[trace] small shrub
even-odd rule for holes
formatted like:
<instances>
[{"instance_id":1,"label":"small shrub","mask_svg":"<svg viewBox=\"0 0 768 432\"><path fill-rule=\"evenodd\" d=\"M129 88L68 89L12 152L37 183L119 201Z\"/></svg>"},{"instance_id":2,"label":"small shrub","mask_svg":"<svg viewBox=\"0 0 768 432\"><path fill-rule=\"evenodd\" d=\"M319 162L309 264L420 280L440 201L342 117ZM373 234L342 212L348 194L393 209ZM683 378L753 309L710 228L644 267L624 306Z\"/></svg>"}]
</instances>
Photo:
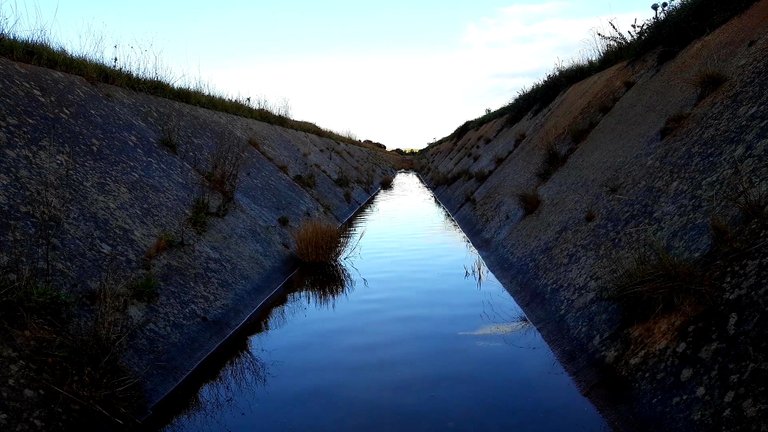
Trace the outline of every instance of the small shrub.
<instances>
[{"instance_id":1,"label":"small shrub","mask_svg":"<svg viewBox=\"0 0 768 432\"><path fill-rule=\"evenodd\" d=\"M158 292L159 282L151 272L146 272L144 276L134 282L128 286L131 297L136 300L146 303L154 302L159 296Z\"/></svg>"},{"instance_id":2,"label":"small shrub","mask_svg":"<svg viewBox=\"0 0 768 432\"><path fill-rule=\"evenodd\" d=\"M311 189L315 187L316 183L315 174L311 173L306 175L297 174L292 178L297 184L306 189Z\"/></svg>"},{"instance_id":3,"label":"small shrub","mask_svg":"<svg viewBox=\"0 0 768 432\"><path fill-rule=\"evenodd\" d=\"M542 165L537 175L539 179L545 182L566 163L570 155L568 152L560 152L554 144L547 147Z\"/></svg>"},{"instance_id":4,"label":"small shrub","mask_svg":"<svg viewBox=\"0 0 768 432\"><path fill-rule=\"evenodd\" d=\"M334 181L336 185L342 188L346 188L350 186L351 182L349 178L344 174L342 173L343 174L339 174L339 175Z\"/></svg>"},{"instance_id":5,"label":"small shrub","mask_svg":"<svg viewBox=\"0 0 768 432\"><path fill-rule=\"evenodd\" d=\"M394 179L392 176L385 176L381 179L380 184L382 189L389 189L392 187Z\"/></svg>"},{"instance_id":6,"label":"small shrub","mask_svg":"<svg viewBox=\"0 0 768 432\"><path fill-rule=\"evenodd\" d=\"M158 141L159 145L168 149L173 153L176 154L178 150L178 131L176 125L167 125L162 128L160 137Z\"/></svg>"},{"instance_id":7,"label":"small shrub","mask_svg":"<svg viewBox=\"0 0 768 432\"><path fill-rule=\"evenodd\" d=\"M227 205L233 201L240 174L244 156L244 150L242 146L231 139L222 138L217 141L213 150L209 155L209 166L208 171L204 173L204 177L208 182L210 187L222 195L222 205L218 212L225 215Z\"/></svg>"},{"instance_id":8,"label":"small shrub","mask_svg":"<svg viewBox=\"0 0 768 432\"><path fill-rule=\"evenodd\" d=\"M342 232L342 230L331 223L315 220L303 221L294 234L294 238L296 246L296 255L302 262L310 264L328 264L339 260L349 241L349 236Z\"/></svg>"},{"instance_id":9,"label":"small shrub","mask_svg":"<svg viewBox=\"0 0 768 432\"><path fill-rule=\"evenodd\" d=\"M447 181L448 186L453 184L460 179L470 180L475 176L466 169L462 169L457 171L456 171L450 175Z\"/></svg>"},{"instance_id":10,"label":"small shrub","mask_svg":"<svg viewBox=\"0 0 768 432\"><path fill-rule=\"evenodd\" d=\"M660 131L660 137L662 140L673 133L676 130L682 126L690 116L690 113L680 112L682 113L677 113L668 118L663 126Z\"/></svg>"},{"instance_id":11,"label":"small shrub","mask_svg":"<svg viewBox=\"0 0 768 432\"><path fill-rule=\"evenodd\" d=\"M578 127L574 127L570 132L570 136L572 140L575 144L579 144L586 140L587 138L597 125L595 121L590 121L588 125Z\"/></svg>"},{"instance_id":12,"label":"small shrub","mask_svg":"<svg viewBox=\"0 0 768 432\"><path fill-rule=\"evenodd\" d=\"M721 72L712 70L708 70L700 73L695 80L695 86L700 90L697 98L697 102L700 102L712 94L728 81L729 78Z\"/></svg>"},{"instance_id":13,"label":"small shrub","mask_svg":"<svg viewBox=\"0 0 768 432\"><path fill-rule=\"evenodd\" d=\"M596 220L597 215L596 214L593 210L589 210L585 215L585 221L588 223L590 223Z\"/></svg>"},{"instance_id":14,"label":"small shrub","mask_svg":"<svg viewBox=\"0 0 768 432\"><path fill-rule=\"evenodd\" d=\"M474 173L474 178L477 182L481 183L485 182L490 175L489 171L485 170L479 170L475 172Z\"/></svg>"},{"instance_id":15,"label":"small shrub","mask_svg":"<svg viewBox=\"0 0 768 432\"><path fill-rule=\"evenodd\" d=\"M506 159L506 157L502 155L497 155L495 158L494 162L496 167L500 166Z\"/></svg>"},{"instance_id":16,"label":"small shrub","mask_svg":"<svg viewBox=\"0 0 768 432\"><path fill-rule=\"evenodd\" d=\"M73 300L68 294L45 283L37 278L30 269L17 269L14 279L8 278L6 274L0 275L0 322L12 326L30 321L45 320L60 320L69 314L73 304ZM2 269L4 273L7 269Z\"/></svg>"},{"instance_id":17,"label":"small shrub","mask_svg":"<svg viewBox=\"0 0 768 432\"><path fill-rule=\"evenodd\" d=\"M345 200L347 203L351 203L352 199L352 195L350 190L346 189L347 190L344 190L343 196Z\"/></svg>"},{"instance_id":18,"label":"small shrub","mask_svg":"<svg viewBox=\"0 0 768 432\"><path fill-rule=\"evenodd\" d=\"M746 177L741 173L735 187L734 195L730 200L738 210L745 223L750 223L754 221L765 222L768 217L768 189L764 186L759 184L759 180Z\"/></svg>"},{"instance_id":19,"label":"small shrub","mask_svg":"<svg viewBox=\"0 0 768 432\"><path fill-rule=\"evenodd\" d=\"M476 205L477 202L476 199L472 193L467 193L465 196L465 203L470 203L468 204Z\"/></svg>"},{"instance_id":20,"label":"small shrub","mask_svg":"<svg viewBox=\"0 0 768 432\"><path fill-rule=\"evenodd\" d=\"M290 223L290 221L288 217L284 215L283 215L279 217L278 218L277 220L280 225L281 226L285 227L289 225Z\"/></svg>"},{"instance_id":21,"label":"small shrub","mask_svg":"<svg viewBox=\"0 0 768 432\"><path fill-rule=\"evenodd\" d=\"M194 199L192 206L191 213L188 219L189 225L199 234L204 233L207 229L208 221L210 216L209 209L209 202L208 197L202 196Z\"/></svg>"},{"instance_id":22,"label":"small shrub","mask_svg":"<svg viewBox=\"0 0 768 432\"><path fill-rule=\"evenodd\" d=\"M727 250L732 249L735 245L735 235L733 230L726 221L716 216L710 217L710 229L712 241L712 250Z\"/></svg>"},{"instance_id":23,"label":"small shrub","mask_svg":"<svg viewBox=\"0 0 768 432\"><path fill-rule=\"evenodd\" d=\"M527 137L527 136L525 132L521 132L517 134L515 138L514 145L515 148L519 146Z\"/></svg>"},{"instance_id":24,"label":"small shrub","mask_svg":"<svg viewBox=\"0 0 768 432\"><path fill-rule=\"evenodd\" d=\"M157 238L151 247L147 251L145 255L145 259L151 260L153 259L167 250L172 248L178 245L179 241L170 233L163 231Z\"/></svg>"},{"instance_id":25,"label":"small shrub","mask_svg":"<svg viewBox=\"0 0 768 432\"><path fill-rule=\"evenodd\" d=\"M615 102L611 102L613 103L604 103L599 106L598 111L600 114L604 116L608 114L613 108L615 104Z\"/></svg>"},{"instance_id":26,"label":"small shrub","mask_svg":"<svg viewBox=\"0 0 768 432\"><path fill-rule=\"evenodd\" d=\"M531 215L539 208L541 203L541 199L537 191L529 192L517 194L518 201L522 209L525 216Z\"/></svg>"},{"instance_id":27,"label":"small shrub","mask_svg":"<svg viewBox=\"0 0 768 432\"><path fill-rule=\"evenodd\" d=\"M616 276L607 292L607 297L617 301L624 306L624 317L635 322L645 321L661 313L671 312L681 308L692 302L702 304L710 299L711 290L704 274L694 262L673 256L660 246L655 246L634 254L617 269Z\"/></svg>"},{"instance_id":28,"label":"small shrub","mask_svg":"<svg viewBox=\"0 0 768 432\"><path fill-rule=\"evenodd\" d=\"M444 174L444 173L437 171L432 175L432 182L434 187L438 187L447 185L449 181L449 177Z\"/></svg>"}]
</instances>

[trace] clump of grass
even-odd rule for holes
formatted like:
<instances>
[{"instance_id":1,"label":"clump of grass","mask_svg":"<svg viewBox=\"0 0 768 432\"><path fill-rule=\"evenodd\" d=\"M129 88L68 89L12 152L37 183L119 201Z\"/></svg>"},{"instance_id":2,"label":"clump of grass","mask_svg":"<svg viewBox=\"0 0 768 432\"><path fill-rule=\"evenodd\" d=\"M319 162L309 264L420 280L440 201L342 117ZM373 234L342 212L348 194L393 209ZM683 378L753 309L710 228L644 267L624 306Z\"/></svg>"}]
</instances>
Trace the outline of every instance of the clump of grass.
<instances>
[{"instance_id":1,"label":"clump of grass","mask_svg":"<svg viewBox=\"0 0 768 432\"><path fill-rule=\"evenodd\" d=\"M470 192L465 195L465 203L468 203L472 205L476 205L477 203L477 201L473 193Z\"/></svg>"},{"instance_id":2,"label":"clump of grass","mask_svg":"<svg viewBox=\"0 0 768 432\"><path fill-rule=\"evenodd\" d=\"M338 261L349 242L349 236L344 233L340 228L331 223L318 220L308 220L303 222L297 229L294 234L294 239L296 247L296 255L302 262L310 264L329 264Z\"/></svg>"},{"instance_id":3,"label":"clump of grass","mask_svg":"<svg viewBox=\"0 0 768 432\"><path fill-rule=\"evenodd\" d=\"M474 178L477 182L482 183L489 178L490 174L490 172L486 170L479 170L474 172Z\"/></svg>"},{"instance_id":4,"label":"clump of grass","mask_svg":"<svg viewBox=\"0 0 768 432\"><path fill-rule=\"evenodd\" d=\"M0 269L3 273L0 277L0 324L4 321L8 324L17 323L26 323L31 320L42 319L58 320L68 315L73 304L73 299L65 293L38 279L29 268L20 267L11 272L4 268Z\"/></svg>"},{"instance_id":5,"label":"clump of grass","mask_svg":"<svg viewBox=\"0 0 768 432\"><path fill-rule=\"evenodd\" d=\"M734 231L726 221L717 216L712 216L709 224L712 241L712 250L728 250L733 248L736 244Z\"/></svg>"},{"instance_id":6,"label":"clump of grass","mask_svg":"<svg viewBox=\"0 0 768 432\"><path fill-rule=\"evenodd\" d=\"M541 203L541 199L537 191L527 192L517 194L518 201L523 211L524 216L528 216L532 214L540 207Z\"/></svg>"},{"instance_id":7,"label":"clump of grass","mask_svg":"<svg viewBox=\"0 0 768 432\"><path fill-rule=\"evenodd\" d=\"M158 256L169 249L173 248L179 244L179 240L176 239L173 234L163 231L156 239L154 243L150 247L145 254L145 259L151 260Z\"/></svg>"},{"instance_id":8,"label":"clump of grass","mask_svg":"<svg viewBox=\"0 0 768 432\"><path fill-rule=\"evenodd\" d=\"M664 139L682 126L690 116L690 113L684 112L679 112L669 117L660 131L660 137L662 140Z\"/></svg>"},{"instance_id":9,"label":"clump of grass","mask_svg":"<svg viewBox=\"0 0 768 432\"><path fill-rule=\"evenodd\" d=\"M452 173L447 179L446 184L451 185L460 179L470 180L475 176L467 169L462 169Z\"/></svg>"},{"instance_id":10,"label":"clump of grass","mask_svg":"<svg viewBox=\"0 0 768 432\"><path fill-rule=\"evenodd\" d=\"M176 154L178 150L178 127L174 124L168 124L162 128L160 137L158 142L160 146L164 147L168 149L174 154Z\"/></svg>"},{"instance_id":11,"label":"clump of grass","mask_svg":"<svg viewBox=\"0 0 768 432\"><path fill-rule=\"evenodd\" d=\"M581 143L587 139L587 138L597 125L597 123L591 120L587 125L575 127L570 131L570 136L572 141L577 145Z\"/></svg>"},{"instance_id":12,"label":"clump of grass","mask_svg":"<svg viewBox=\"0 0 768 432\"><path fill-rule=\"evenodd\" d=\"M350 190L349 189L345 189L347 190L344 190L343 195L344 198L347 203L351 203L352 199L352 195Z\"/></svg>"},{"instance_id":13,"label":"clump of grass","mask_svg":"<svg viewBox=\"0 0 768 432\"><path fill-rule=\"evenodd\" d=\"M95 291L95 304L91 316L78 321L60 352L62 362L67 362L67 367L59 373L71 380L68 385L73 393L78 395L80 399L92 405L97 409L108 408L112 416L125 416L126 408L136 406L136 402L141 399L137 385L138 380L127 371L121 363L121 354L126 346L127 338L133 327L132 321L126 312L128 300L123 282L107 275Z\"/></svg>"},{"instance_id":14,"label":"clump of grass","mask_svg":"<svg viewBox=\"0 0 768 432\"><path fill-rule=\"evenodd\" d=\"M188 219L189 225L199 234L204 233L207 229L210 216L209 207L209 199L205 196L201 196L196 198L193 202L190 215Z\"/></svg>"},{"instance_id":15,"label":"clump of grass","mask_svg":"<svg viewBox=\"0 0 768 432\"><path fill-rule=\"evenodd\" d=\"M220 193L222 197L222 202L220 207L216 212L222 215L226 214L227 206L234 200L235 192L237 187L244 158L244 150L242 145L231 139L223 138L219 138L209 156L209 165L208 170L204 173L204 177L207 181L211 189Z\"/></svg>"},{"instance_id":16,"label":"clump of grass","mask_svg":"<svg viewBox=\"0 0 768 432\"><path fill-rule=\"evenodd\" d=\"M729 78L721 72L713 70L707 70L698 74L695 80L695 86L700 90L696 101L699 102L716 92L719 88L727 82Z\"/></svg>"},{"instance_id":17,"label":"clump of grass","mask_svg":"<svg viewBox=\"0 0 768 432\"><path fill-rule=\"evenodd\" d=\"M521 132L516 135L514 143L514 147L516 148L527 138L527 134L525 132Z\"/></svg>"},{"instance_id":18,"label":"clump of grass","mask_svg":"<svg viewBox=\"0 0 768 432\"><path fill-rule=\"evenodd\" d=\"M159 282L152 272L147 271L141 278L134 281L133 283L129 285L128 290L133 299L146 303L154 302L159 296L158 290L159 286Z\"/></svg>"},{"instance_id":19,"label":"clump of grass","mask_svg":"<svg viewBox=\"0 0 768 432\"><path fill-rule=\"evenodd\" d=\"M315 174L311 173L306 175L298 174L294 175L293 179L297 184L306 189L313 189L316 185L316 179Z\"/></svg>"},{"instance_id":20,"label":"clump of grass","mask_svg":"<svg viewBox=\"0 0 768 432\"><path fill-rule=\"evenodd\" d=\"M495 166L498 167L506 160L506 157L503 155L497 155L494 160Z\"/></svg>"},{"instance_id":21,"label":"clump of grass","mask_svg":"<svg viewBox=\"0 0 768 432\"><path fill-rule=\"evenodd\" d=\"M9 269L6 257L0 257L0 348L9 347L22 361L23 368L16 373L26 375L27 385L33 389L39 384L38 398L53 407L74 407L78 412L43 412L39 418L52 428L65 430L98 429L108 430L129 420L133 409L140 405L142 397L135 378L120 362L128 334L132 327L125 310L127 303L124 286L113 278L105 277L94 292L92 306L76 305L73 297L41 279L40 269L23 266ZM15 335L10 339L6 339L9 331Z\"/></svg>"},{"instance_id":22,"label":"clump of grass","mask_svg":"<svg viewBox=\"0 0 768 432\"><path fill-rule=\"evenodd\" d=\"M732 204L737 208L745 223L749 223L755 221L760 221L765 222L768 217L768 189L753 179L742 178L737 182L735 194L731 199Z\"/></svg>"},{"instance_id":23,"label":"clump of grass","mask_svg":"<svg viewBox=\"0 0 768 432\"><path fill-rule=\"evenodd\" d=\"M285 227L289 225L290 223L290 221L288 217L284 215L283 215L279 217L278 218L277 220L280 225L280 226Z\"/></svg>"},{"instance_id":24,"label":"clump of grass","mask_svg":"<svg viewBox=\"0 0 768 432\"><path fill-rule=\"evenodd\" d=\"M590 211L589 209L585 215L585 218L584 218L587 223L590 223L596 220L597 216L595 212L594 211L590 209Z\"/></svg>"},{"instance_id":25,"label":"clump of grass","mask_svg":"<svg viewBox=\"0 0 768 432\"><path fill-rule=\"evenodd\" d=\"M389 189L392 187L394 179L392 176L385 176L381 179L380 184L382 189Z\"/></svg>"},{"instance_id":26,"label":"clump of grass","mask_svg":"<svg viewBox=\"0 0 768 432\"><path fill-rule=\"evenodd\" d=\"M349 178L343 173L341 173L334 181L336 185L342 188L346 188L350 186L351 182Z\"/></svg>"},{"instance_id":27,"label":"clump of grass","mask_svg":"<svg viewBox=\"0 0 768 432\"><path fill-rule=\"evenodd\" d=\"M681 309L692 302L700 304L707 302L711 296L711 289L704 273L695 262L674 256L657 244L633 254L618 268L611 287L607 291L607 297L615 300L624 306L624 317L632 321L639 322L647 320L657 315Z\"/></svg>"},{"instance_id":28,"label":"clump of grass","mask_svg":"<svg viewBox=\"0 0 768 432\"><path fill-rule=\"evenodd\" d=\"M436 171L435 172L431 177L432 177L432 183L434 187L438 187L447 185L449 180L449 177L442 172Z\"/></svg>"},{"instance_id":29,"label":"clump of grass","mask_svg":"<svg viewBox=\"0 0 768 432\"><path fill-rule=\"evenodd\" d=\"M540 169L537 174L538 178L542 181L546 181L566 163L570 155L570 152L561 152L554 144L547 147L545 152L545 156Z\"/></svg>"},{"instance_id":30,"label":"clump of grass","mask_svg":"<svg viewBox=\"0 0 768 432\"><path fill-rule=\"evenodd\" d=\"M261 142L256 138L251 136L248 140L248 144L253 148L261 153L262 149Z\"/></svg>"}]
</instances>

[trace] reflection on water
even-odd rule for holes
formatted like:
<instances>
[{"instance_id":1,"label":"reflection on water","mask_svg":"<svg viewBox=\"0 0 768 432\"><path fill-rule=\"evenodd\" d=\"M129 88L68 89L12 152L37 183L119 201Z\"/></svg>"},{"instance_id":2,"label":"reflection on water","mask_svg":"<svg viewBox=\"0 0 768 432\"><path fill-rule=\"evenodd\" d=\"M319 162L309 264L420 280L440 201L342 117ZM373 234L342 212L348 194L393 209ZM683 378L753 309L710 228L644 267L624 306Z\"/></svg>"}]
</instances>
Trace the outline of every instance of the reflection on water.
<instances>
[{"instance_id":1,"label":"reflection on water","mask_svg":"<svg viewBox=\"0 0 768 432\"><path fill-rule=\"evenodd\" d=\"M469 430L584 431L605 430L604 422L587 400L582 397L524 313L493 276L457 225L413 174L401 173L395 180L393 189L384 191L349 224L349 235L356 236L342 266L303 268L286 285L285 294L252 330L254 334L237 346L235 355L200 390L166 429L177 431L230 430Z\"/></svg>"},{"instance_id":2,"label":"reflection on water","mask_svg":"<svg viewBox=\"0 0 768 432\"><path fill-rule=\"evenodd\" d=\"M330 265L319 265L307 266L300 268L297 272L289 281L290 287L290 291L295 293L297 297L305 299L307 303L313 304L319 307L325 307L334 306L336 297L348 295L354 288L356 281L351 276L346 266L332 264Z\"/></svg>"}]
</instances>

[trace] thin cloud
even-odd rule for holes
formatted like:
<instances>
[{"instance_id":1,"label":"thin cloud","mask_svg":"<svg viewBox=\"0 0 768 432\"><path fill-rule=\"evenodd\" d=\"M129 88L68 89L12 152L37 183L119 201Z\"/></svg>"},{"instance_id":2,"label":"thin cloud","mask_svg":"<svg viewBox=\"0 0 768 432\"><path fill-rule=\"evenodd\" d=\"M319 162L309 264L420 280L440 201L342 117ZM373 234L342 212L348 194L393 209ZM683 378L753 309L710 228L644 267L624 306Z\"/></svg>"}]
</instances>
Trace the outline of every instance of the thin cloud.
<instances>
[{"instance_id":1,"label":"thin cloud","mask_svg":"<svg viewBox=\"0 0 768 432\"><path fill-rule=\"evenodd\" d=\"M382 142L389 147L421 147L432 140L446 135L466 120L479 116L487 108L497 108L508 102L523 88L544 76L556 63L585 55L589 48L587 41L591 31L613 19L620 23L630 24L636 15L586 17L578 8L563 2L552 2L535 5L517 5L498 10L496 14L467 24L452 46L432 52L393 51L360 55L323 55L280 62L243 64L239 67L213 71L211 78L215 82L228 82L241 91L263 94L265 86L269 86L266 96L277 99L285 97L290 100L293 112L297 118L310 120L339 131L350 130L360 137Z\"/></svg>"}]
</instances>

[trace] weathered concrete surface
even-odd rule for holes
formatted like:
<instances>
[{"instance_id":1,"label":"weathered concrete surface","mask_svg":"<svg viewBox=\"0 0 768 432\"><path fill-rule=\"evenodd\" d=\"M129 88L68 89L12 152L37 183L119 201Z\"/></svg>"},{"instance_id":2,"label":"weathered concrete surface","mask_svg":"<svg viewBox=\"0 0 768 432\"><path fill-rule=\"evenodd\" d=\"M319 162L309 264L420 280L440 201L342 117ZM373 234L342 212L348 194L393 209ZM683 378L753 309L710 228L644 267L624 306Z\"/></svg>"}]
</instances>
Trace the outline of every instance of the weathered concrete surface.
<instances>
[{"instance_id":1,"label":"weathered concrete surface","mask_svg":"<svg viewBox=\"0 0 768 432\"><path fill-rule=\"evenodd\" d=\"M644 243L659 243L675 255L694 260L704 256L713 244L709 220L715 215L736 226L740 218L735 204L742 188L766 192L768 175L768 2L763 1L719 30L694 43L669 63L657 67L654 54L630 64L620 64L572 87L539 114L507 127L503 118L472 131L459 140L439 143L425 150L425 178L489 262L492 271L509 288L565 364L618 430L766 430L768 366L765 308L768 268L765 226L750 230L751 249L745 254L730 258L712 278L717 290L712 304L704 312L657 317L650 325L624 326L618 306L603 295L620 269L627 267L626 257L643 250ZM730 79L713 94L697 104L697 76L708 70L720 71ZM547 180L538 176L547 147L573 151L566 163ZM537 191L542 203L534 213L525 217L516 194ZM690 112L688 120L663 140L658 133L668 118L679 112ZM589 133L583 141L576 139L583 128Z\"/></svg>"},{"instance_id":2,"label":"weathered concrete surface","mask_svg":"<svg viewBox=\"0 0 768 432\"><path fill-rule=\"evenodd\" d=\"M338 222L349 216L377 190L381 177L395 173L383 151L336 142L312 135L99 84L94 86L81 78L0 59L0 241L4 250L27 246L11 239L26 239L39 230L40 222L47 215L62 223L52 236L56 283L75 293L86 292L108 274L114 279L128 282L144 275L148 266L159 282L159 299L152 303L134 302L128 310L140 325L131 338L125 360L142 378L149 404L154 403L293 270L291 230L305 218L322 216ZM212 198L211 209L222 197L203 179L216 154L242 150L242 165L233 203L224 217L211 217L206 231L200 235L188 226L193 200L204 192ZM171 248L148 261L147 252L164 232L184 241L184 246ZM160 144L162 135L171 136L177 145L176 151ZM293 179L296 175L315 178L301 186ZM288 227L277 221L287 217Z\"/></svg>"}]
</instances>

